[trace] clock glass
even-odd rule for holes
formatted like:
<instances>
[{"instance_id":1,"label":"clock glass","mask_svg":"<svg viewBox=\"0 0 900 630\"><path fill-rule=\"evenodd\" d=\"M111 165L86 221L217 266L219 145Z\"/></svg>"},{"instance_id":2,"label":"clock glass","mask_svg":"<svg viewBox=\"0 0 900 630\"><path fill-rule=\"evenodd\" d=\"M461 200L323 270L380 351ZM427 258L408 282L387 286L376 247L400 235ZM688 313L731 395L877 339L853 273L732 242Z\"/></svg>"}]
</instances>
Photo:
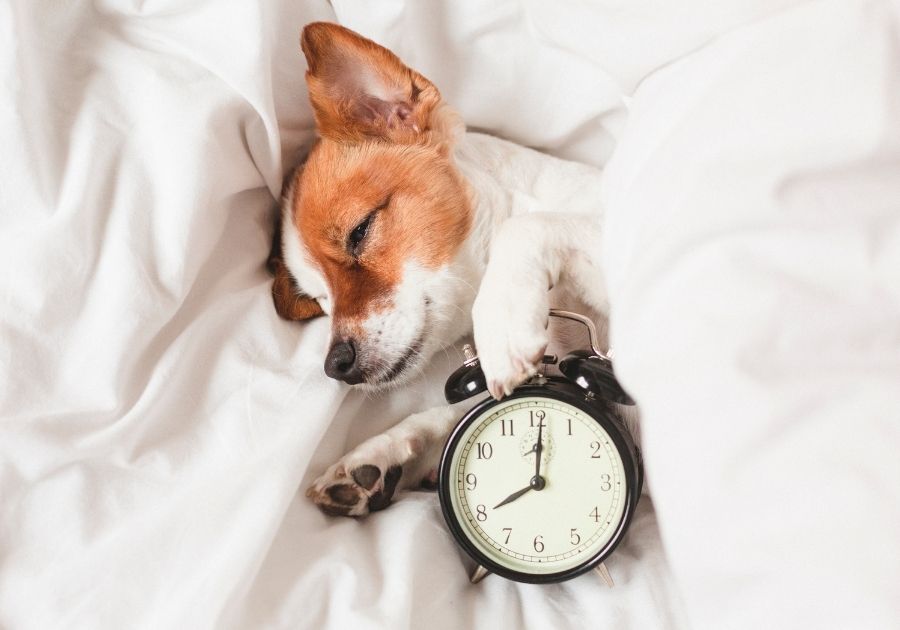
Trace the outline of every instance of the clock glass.
<instances>
[{"instance_id":1,"label":"clock glass","mask_svg":"<svg viewBox=\"0 0 900 630\"><path fill-rule=\"evenodd\" d=\"M625 515L627 500L625 468L614 441L598 422L580 409L559 400L534 396L508 399L487 409L470 423L460 437L449 471L450 503L463 534L482 555L506 569L526 574L553 574L571 570L596 558L609 544L619 530Z\"/></svg>"}]
</instances>

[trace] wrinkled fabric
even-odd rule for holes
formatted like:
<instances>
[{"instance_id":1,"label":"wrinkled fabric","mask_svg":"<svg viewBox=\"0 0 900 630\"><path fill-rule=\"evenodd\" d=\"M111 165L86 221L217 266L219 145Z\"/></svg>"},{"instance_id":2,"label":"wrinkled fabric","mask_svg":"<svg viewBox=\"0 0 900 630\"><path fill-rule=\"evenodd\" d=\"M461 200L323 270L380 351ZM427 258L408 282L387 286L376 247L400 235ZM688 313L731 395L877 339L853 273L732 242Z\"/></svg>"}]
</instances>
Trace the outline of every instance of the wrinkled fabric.
<instances>
[{"instance_id":1,"label":"wrinkled fabric","mask_svg":"<svg viewBox=\"0 0 900 630\"><path fill-rule=\"evenodd\" d=\"M645 461L665 543L692 628L714 630L777 628L891 629L900 627L900 286L900 15L895 2L811 2L733 31L647 77L633 95L628 124L605 174L608 207L605 257L612 308L611 333L620 378L641 404Z\"/></svg>"},{"instance_id":2,"label":"wrinkled fabric","mask_svg":"<svg viewBox=\"0 0 900 630\"><path fill-rule=\"evenodd\" d=\"M541 48L516 3L496 3L489 12L476 3L385 4L351 7L323 2L271 3L184 1L28 2L0 4L0 423L0 627L13 629L86 628L579 628L596 623L619 628L681 628L681 608L669 577L651 503L643 502L628 540L608 563L617 586L608 590L596 575L551 587L519 585L493 577L474 587L466 579L472 566L445 529L435 493L410 493L389 509L363 520L326 518L301 495L307 484L350 447L425 406L441 402L443 381L462 359L457 349L439 354L422 380L368 399L325 377L322 366L329 335L327 318L301 324L279 321L273 309L265 263L271 237L273 210L283 176L314 136L297 40L304 22L339 19L388 45L433 79L470 124L564 156L602 162L612 148L603 115L622 109L618 93L599 84L587 92L572 79L588 74L576 57ZM389 33L376 28L386 17L405 15ZM505 75L519 54L536 60Z\"/></svg>"},{"instance_id":3,"label":"wrinkled fabric","mask_svg":"<svg viewBox=\"0 0 900 630\"><path fill-rule=\"evenodd\" d=\"M0 610L2 628L695 628L896 628L899 593L897 429L898 177L897 17L887 3L785 2L424 2L344 0L266 3L116 0L69 2L0 2ZM557 586L520 585L491 577L474 587L466 579L472 566L450 539L433 493L408 493L387 511L359 520L325 518L298 491L351 446L441 398L443 380L462 358L455 348L439 354L421 379L399 390L367 398L325 378L321 368L329 333L326 318L300 325L277 319L264 266L281 179L314 137L297 40L302 24L335 19L388 46L434 81L471 127L606 169L605 249L618 374L644 408L645 463L655 502L643 499L628 538L608 563L617 586L609 590L591 575Z\"/></svg>"}]
</instances>

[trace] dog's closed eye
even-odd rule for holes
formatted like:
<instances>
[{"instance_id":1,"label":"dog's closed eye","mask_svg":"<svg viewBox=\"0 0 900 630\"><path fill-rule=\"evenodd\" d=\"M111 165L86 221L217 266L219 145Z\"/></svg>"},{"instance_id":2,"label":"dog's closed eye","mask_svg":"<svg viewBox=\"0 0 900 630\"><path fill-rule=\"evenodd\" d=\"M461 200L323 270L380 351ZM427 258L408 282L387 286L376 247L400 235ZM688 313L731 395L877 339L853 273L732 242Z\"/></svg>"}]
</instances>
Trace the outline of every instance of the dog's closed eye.
<instances>
[{"instance_id":1,"label":"dog's closed eye","mask_svg":"<svg viewBox=\"0 0 900 630\"><path fill-rule=\"evenodd\" d=\"M348 237L347 244L347 248L350 254L354 256L358 256L362 243L367 235L370 226L375 214L374 210L368 215L353 229Z\"/></svg>"},{"instance_id":2,"label":"dog's closed eye","mask_svg":"<svg viewBox=\"0 0 900 630\"><path fill-rule=\"evenodd\" d=\"M347 239L347 250L354 258L359 256L366 238L369 232L370 227L378 212L386 208L391 200L389 195L385 200L374 209L358 224L354 228L350 233Z\"/></svg>"}]
</instances>

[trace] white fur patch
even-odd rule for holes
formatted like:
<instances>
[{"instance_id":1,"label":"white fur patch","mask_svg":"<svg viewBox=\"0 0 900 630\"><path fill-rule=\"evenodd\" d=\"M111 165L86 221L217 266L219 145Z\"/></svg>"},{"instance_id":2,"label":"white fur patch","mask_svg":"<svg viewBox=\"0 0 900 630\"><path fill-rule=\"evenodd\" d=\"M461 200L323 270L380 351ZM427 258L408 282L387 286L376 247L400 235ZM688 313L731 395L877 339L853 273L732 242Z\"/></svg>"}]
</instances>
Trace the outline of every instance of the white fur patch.
<instances>
[{"instance_id":1,"label":"white fur patch","mask_svg":"<svg viewBox=\"0 0 900 630\"><path fill-rule=\"evenodd\" d=\"M476 291L472 283L455 274L451 265L444 266L435 270L426 268L414 261L409 261L405 264L401 281L390 298L392 304L384 310L374 313L365 320L362 326L365 334L360 350L366 371L377 370L372 376L380 380L390 376L393 383L403 382L418 372L435 351L454 342L471 328L470 309Z\"/></svg>"},{"instance_id":2,"label":"white fur patch","mask_svg":"<svg viewBox=\"0 0 900 630\"><path fill-rule=\"evenodd\" d=\"M284 204L282 223L282 250L285 264L302 292L316 300L325 313L330 315L332 302L329 288L324 276L313 261L294 224L291 210L292 204L291 193Z\"/></svg>"}]
</instances>

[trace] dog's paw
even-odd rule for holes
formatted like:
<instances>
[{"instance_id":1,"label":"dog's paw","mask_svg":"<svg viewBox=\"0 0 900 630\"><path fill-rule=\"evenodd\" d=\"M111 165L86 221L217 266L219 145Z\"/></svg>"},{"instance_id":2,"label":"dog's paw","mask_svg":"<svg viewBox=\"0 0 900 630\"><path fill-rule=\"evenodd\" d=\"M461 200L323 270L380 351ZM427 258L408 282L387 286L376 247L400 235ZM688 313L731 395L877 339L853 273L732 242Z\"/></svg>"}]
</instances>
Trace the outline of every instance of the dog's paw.
<instances>
[{"instance_id":1,"label":"dog's paw","mask_svg":"<svg viewBox=\"0 0 900 630\"><path fill-rule=\"evenodd\" d=\"M326 514L333 516L361 516L386 508L390 503L402 475L402 467L398 465L384 467L370 463L352 463L343 459L331 467L308 488L306 495Z\"/></svg>"},{"instance_id":2,"label":"dog's paw","mask_svg":"<svg viewBox=\"0 0 900 630\"><path fill-rule=\"evenodd\" d=\"M327 514L338 516L362 516L385 508L389 505L403 474L403 465L409 462L414 453L409 440L399 440L388 432L371 438L354 449L325 471L308 489L306 495Z\"/></svg>"},{"instance_id":3,"label":"dog's paw","mask_svg":"<svg viewBox=\"0 0 900 630\"><path fill-rule=\"evenodd\" d=\"M536 373L549 342L548 323L548 306L546 298L540 295L533 299L523 299L523 292L517 293L508 289L495 291L483 285L473 307L474 338L480 363L491 395L498 399L511 393L513 389Z\"/></svg>"},{"instance_id":4,"label":"dog's paw","mask_svg":"<svg viewBox=\"0 0 900 630\"><path fill-rule=\"evenodd\" d=\"M435 488L437 484L437 461L450 430L456 423L458 416L451 406L441 406L410 415L388 431L373 437L358 446L332 466L309 487L306 494L326 514L342 516L361 516L386 508L401 485L405 489L419 488L424 489Z\"/></svg>"}]
</instances>

